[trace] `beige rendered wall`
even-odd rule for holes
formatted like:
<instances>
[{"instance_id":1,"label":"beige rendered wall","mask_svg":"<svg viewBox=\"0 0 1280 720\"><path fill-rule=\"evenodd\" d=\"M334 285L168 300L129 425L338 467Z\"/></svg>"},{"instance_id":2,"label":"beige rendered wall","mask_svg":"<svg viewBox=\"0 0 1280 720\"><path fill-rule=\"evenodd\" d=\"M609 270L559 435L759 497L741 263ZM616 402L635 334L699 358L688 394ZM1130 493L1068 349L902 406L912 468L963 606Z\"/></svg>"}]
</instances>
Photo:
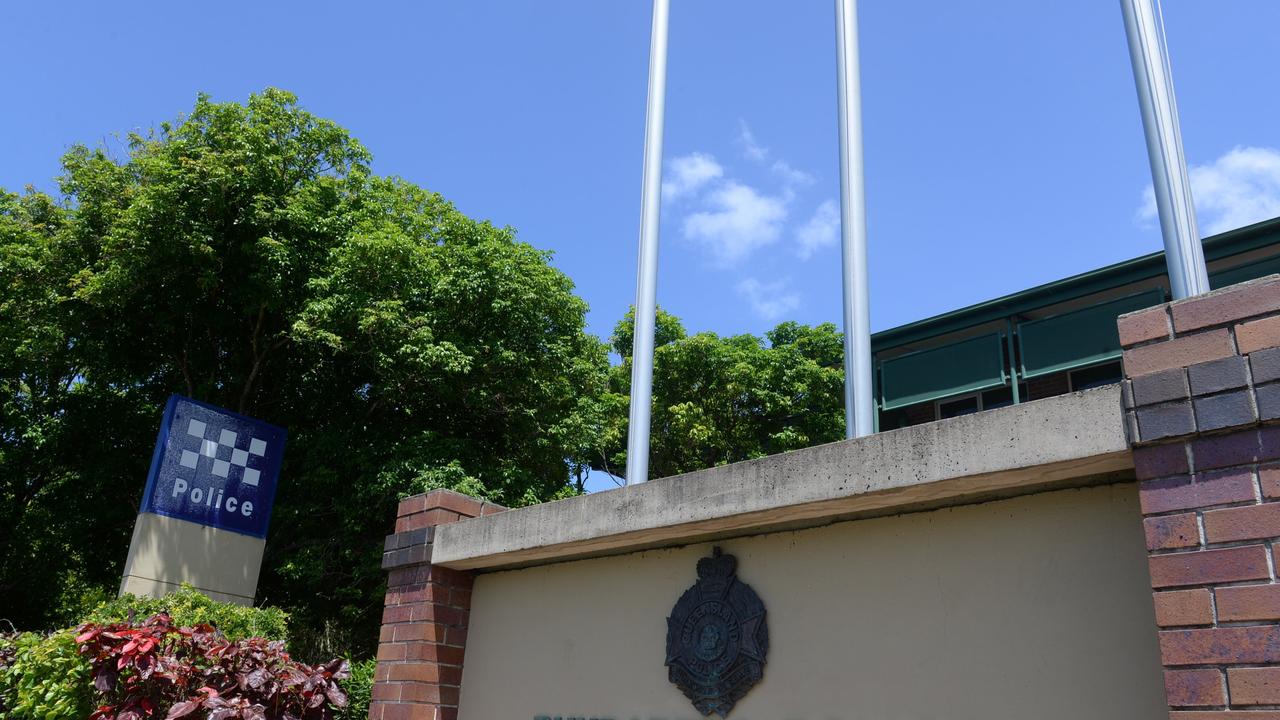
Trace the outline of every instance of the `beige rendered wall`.
<instances>
[{"instance_id":1,"label":"beige rendered wall","mask_svg":"<svg viewBox=\"0 0 1280 720\"><path fill-rule=\"evenodd\" d=\"M265 545L265 540L237 533L151 513L139 513L126 562L120 593L161 597L178 589L183 582L189 583L215 599L249 605L253 602Z\"/></svg>"},{"instance_id":2,"label":"beige rendered wall","mask_svg":"<svg viewBox=\"0 0 1280 720\"><path fill-rule=\"evenodd\" d=\"M771 646L764 679L733 711L731 720L1143 720L1167 717L1136 486L1123 484L1057 492L915 514L841 523L821 528L728 540L717 544L738 557L738 577L756 590L767 607ZM667 678L664 664L665 620L679 595L696 580L695 561L711 553L711 543L480 575L475 582L460 705L460 720L531 720L539 715L630 720L692 720L699 715Z\"/></svg>"}]
</instances>

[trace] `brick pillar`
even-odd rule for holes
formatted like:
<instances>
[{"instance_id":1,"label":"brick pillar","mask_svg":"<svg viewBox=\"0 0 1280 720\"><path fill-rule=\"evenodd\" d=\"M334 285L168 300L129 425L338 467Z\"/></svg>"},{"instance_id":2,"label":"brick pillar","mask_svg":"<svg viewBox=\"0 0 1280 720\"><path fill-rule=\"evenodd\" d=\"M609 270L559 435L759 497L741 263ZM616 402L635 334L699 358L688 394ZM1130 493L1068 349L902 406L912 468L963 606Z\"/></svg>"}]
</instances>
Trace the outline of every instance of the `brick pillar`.
<instances>
[{"instance_id":1,"label":"brick pillar","mask_svg":"<svg viewBox=\"0 0 1280 720\"><path fill-rule=\"evenodd\" d=\"M1140 491L1167 698L1173 720L1280 720L1280 604L1275 561L1280 522L1280 424L1280 358L1280 275L1120 317L1118 324L1124 351L1126 413Z\"/></svg>"},{"instance_id":2,"label":"brick pillar","mask_svg":"<svg viewBox=\"0 0 1280 720\"><path fill-rule=\"evenodd\" d=\"M370 720L456 720L469 615L472 573L434 566L430 562L435 529L439 525L498 512L506 508L446 490L438 490L405 499L399 504L395 533L386 537L382 567L390 573L377 655L378 662L369 714Z\"/></svg>"}]
</instances>

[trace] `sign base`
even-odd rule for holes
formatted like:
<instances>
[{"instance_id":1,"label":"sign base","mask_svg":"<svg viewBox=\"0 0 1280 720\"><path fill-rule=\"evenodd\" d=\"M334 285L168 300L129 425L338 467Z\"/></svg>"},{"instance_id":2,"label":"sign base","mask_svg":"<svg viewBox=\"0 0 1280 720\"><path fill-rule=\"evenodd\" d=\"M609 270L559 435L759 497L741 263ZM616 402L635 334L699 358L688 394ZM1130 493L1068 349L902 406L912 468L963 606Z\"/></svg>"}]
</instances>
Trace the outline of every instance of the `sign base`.
<instances>
[{"instance_id":1,"label":"sign base","mask_svg":"<svg viewBox=\"0 0 1280 720\"><path fill-rule=\"evenodd\" d=\"M187 583L214 599L248 606L253 604L265 543L263 539L166 516L143 512L138 515L119 592L159 598L178 590L182 583Z\"/></svg>"}]
</instances>

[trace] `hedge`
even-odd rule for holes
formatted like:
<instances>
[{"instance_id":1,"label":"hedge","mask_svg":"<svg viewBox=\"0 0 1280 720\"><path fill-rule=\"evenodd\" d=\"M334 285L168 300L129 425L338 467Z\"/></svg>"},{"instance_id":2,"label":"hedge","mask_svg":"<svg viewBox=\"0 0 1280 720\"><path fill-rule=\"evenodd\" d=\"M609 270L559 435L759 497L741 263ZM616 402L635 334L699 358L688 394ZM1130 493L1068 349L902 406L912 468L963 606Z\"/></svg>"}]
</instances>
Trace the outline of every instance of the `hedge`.
<instances>
[{"instance_id":1,"label":"hedge","mask_svg":"<svg viewBox=\"0 0 1280 720\"><path fill-rule=\"evenodd\" d=\"M375 662L371 660L351 663L336 661L313 667L295 661L283 650L288 636L288 614L276 608L250 608L215 601L188 586L161 600L129 596L102 602L87 614L78 630L66 629L50 633L0 633L0 720L84 720L88 718L132 720L163 720L179 702L198 701L178 718L281 718L287 706L291 717L349 720L363 720L367 715ZM238 668L255 682L308 683L306 704L315 702L313 688L320 687L323 708L298 706L292 691L263 695L262 687L223 698L183 696L191 679L224 662L223 654L240 658ZM148 662L172 666L167 676L149 669ZM138 660L138 647L145 647L152 660ZM146 637L130 648L128 638L135 637ZM142 661L133 674L124 666ZM262 706L263 698L269 698L277 707ZM121 666L110 672L103 669L117 664ZM215 685L219 676L206 678ZM342 696L345 707L334 700Z\"/></svg>"}]
</instances>

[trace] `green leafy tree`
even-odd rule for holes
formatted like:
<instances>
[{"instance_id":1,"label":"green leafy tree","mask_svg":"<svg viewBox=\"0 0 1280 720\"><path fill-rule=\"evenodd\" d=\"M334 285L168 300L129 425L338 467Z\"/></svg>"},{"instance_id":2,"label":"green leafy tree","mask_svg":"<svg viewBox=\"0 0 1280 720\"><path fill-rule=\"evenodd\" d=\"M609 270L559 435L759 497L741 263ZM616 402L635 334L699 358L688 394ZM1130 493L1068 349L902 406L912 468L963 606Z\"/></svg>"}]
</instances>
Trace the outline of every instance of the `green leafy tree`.
<instances>
[{"instance_id":1,"label":"green leafy tree","mask_svg":"<svg viewBox=\"0 0 1280 720\"><path fill-rule=\"evenodd\" d=\"M372 647L381 607L380 547L399 496L446 486L512 506L536 502L579 489L603 416L595 397L607 381L606 347L584 331L585 304L544 252L517 240L512 230L467 218L440 196L400 179L373 176L366 149L338 125L308 113L286 92L270 89L242 104L199 98L190 114L149 134L130 136L127 157L116 159L103 150L76 147L64 156L60 198L33 192L0 195L0 544L0 614L27 626L50 625L57 596L118 582L163 401L176 391L285 426L290 432L258 596L293 613L296 647L305 628L316 629L315 654Z\"/></svg>"},{"instance_id":2,"label":"green leafy tree","mask_svg":"<svg viewBox=\"0 0 1280 720\"><path fill-rule=\"evenodd\" d=\"M656 323L650 467L650 477L664 477L837 440L843 436L842 381L842 338L833 325L806 326L785 321L761 338L748 334L724 337L708 332L687 336L677 318L659 309ZM626 464L627 404L630 390L633 313L629 313L617 326L611 339L612 348L624 361L610 370L610 390L598 400L604 419L599 435L601 448L593 457L593 467L622 476Z\"/></svg>"}]
</instances>

